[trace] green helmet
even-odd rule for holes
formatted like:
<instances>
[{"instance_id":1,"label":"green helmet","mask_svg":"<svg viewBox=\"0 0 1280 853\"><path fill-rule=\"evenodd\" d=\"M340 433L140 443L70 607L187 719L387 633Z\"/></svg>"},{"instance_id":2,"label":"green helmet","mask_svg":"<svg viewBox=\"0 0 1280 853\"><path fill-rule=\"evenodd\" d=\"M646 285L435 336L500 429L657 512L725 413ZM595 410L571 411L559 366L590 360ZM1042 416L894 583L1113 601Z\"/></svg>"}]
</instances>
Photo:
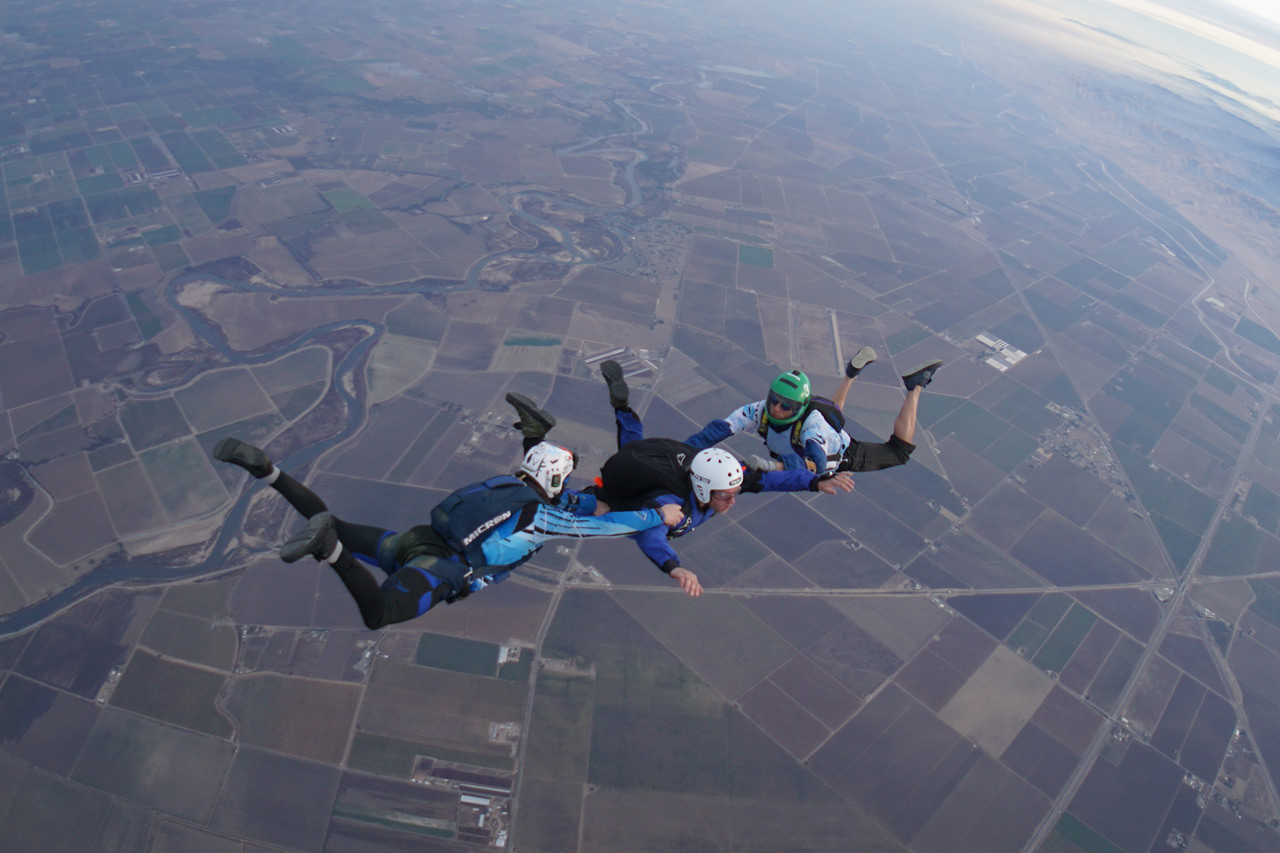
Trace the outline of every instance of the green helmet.
<instances>
[{"instance_id":1,"label":"green helmet","mask_svg":"<svg viewBox=\"0 0 1280 853\"><path fill-rule=\"evenodd\" d=\"M780 375L771 383L766 404L766 411L769 422L776 426L790 424L802 415L810 398L810 383L808 377L800 370L793 370ZM791 415L784 417L775 417L771 410L772 404L779 401L785 404L791 404Z\"/></svg>"}]
</instances>

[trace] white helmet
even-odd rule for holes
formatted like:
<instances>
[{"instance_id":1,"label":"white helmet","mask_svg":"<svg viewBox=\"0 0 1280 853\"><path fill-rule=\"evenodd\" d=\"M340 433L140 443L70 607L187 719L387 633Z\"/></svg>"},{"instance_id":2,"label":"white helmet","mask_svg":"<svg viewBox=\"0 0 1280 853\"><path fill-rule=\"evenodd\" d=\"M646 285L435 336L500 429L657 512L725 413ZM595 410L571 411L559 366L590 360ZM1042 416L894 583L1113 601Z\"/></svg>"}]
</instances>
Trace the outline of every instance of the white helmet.
<instances>
[{"instance_id":1,"label":"white helmet","mask_svg":"<svg viewBox=\"0 0 1280 853\"><path fill-rule=\"evenodd\" d=\"M740 462L728 451L718 448L710 448L701 451L695 455L690 466L690 477L695 495L698 501L703 504L710 503L712 491L739 488L743 481L743 470Z\"/></svg>"},{"instance_id":2,"label":"white helmet","mask_svg":"<svg viewBox=\"0 0 1280 853\"><path fill-rule=\"evenodd\" d=\"M543 441L531 448L525 455L520 470L537 484L550 499L556 498L564 488L565 482L576 465L576 456L570 451L560 446Z\"/></svg>"}]
</instances>

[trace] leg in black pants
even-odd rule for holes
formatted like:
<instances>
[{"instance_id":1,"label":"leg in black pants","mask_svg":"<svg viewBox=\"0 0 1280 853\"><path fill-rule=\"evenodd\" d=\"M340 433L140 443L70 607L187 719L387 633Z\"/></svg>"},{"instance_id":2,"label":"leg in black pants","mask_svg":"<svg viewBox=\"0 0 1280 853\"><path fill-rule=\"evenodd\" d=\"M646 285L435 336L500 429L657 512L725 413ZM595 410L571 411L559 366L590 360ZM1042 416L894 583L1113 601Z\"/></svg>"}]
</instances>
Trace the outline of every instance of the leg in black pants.
<instances>
[{"instance_id":1,"label":"leg in black pants","mask_svg":"<svg viewBox=\"0 0 1280 853\"><path fill-rule=\"evenodd\" d=\"M452 589L438 577L425 569L436 560L431 552L440 550L429 528L416 527L401 536L387 529L343 521L329 513L323 500L311 490L272 464L264 451L233 438L222 439L214 451L215 458L245 468L251 475L264 480L308 520L308 524L282 548L282 558L289 562L311 555L330 564L359 607L364 622L368 628L375 629L416 617L447 596ZM379 565L389 576L381 586L356 556Z\"/></svg>"}]
</instances>

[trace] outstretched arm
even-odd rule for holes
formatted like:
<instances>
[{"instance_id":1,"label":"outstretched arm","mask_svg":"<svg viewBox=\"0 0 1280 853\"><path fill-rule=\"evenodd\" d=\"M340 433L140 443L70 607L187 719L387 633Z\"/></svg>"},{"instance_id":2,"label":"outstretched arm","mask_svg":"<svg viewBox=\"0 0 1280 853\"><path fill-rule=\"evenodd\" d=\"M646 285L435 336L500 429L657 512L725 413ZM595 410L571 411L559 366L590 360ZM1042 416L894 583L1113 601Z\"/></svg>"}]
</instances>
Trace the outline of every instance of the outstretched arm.
<instances>
[{"instance_id":1,"label":"outstretched arm","mask_svg":"<svg viewBox=\"0 0 1280 853\"><path fill-rule=\"evenodd\" d=\"M683 442L700 450L710 447L732 435L756 427L764 401L748 404L736 410L724 419L717 419L710 422L699 432L688 438Z\"/></svg>"},{"instance_id":2,"label":"outstretched arm","mask_svg":"<svg viewBox=\"0 0 1280 853\"><path fill-rule=\"evenodd\" d=\"M733 432L727 420L717 419L711 421L699 432L685 439L684 443L700 450L708 448L731 436Z\"/></svg>"},{"instance_id":3,"label":"outstretched arm","mask_svg":"<svg viewBox=\"0 0 1280 853\"><path fill-rule=\"evenodd\" d=\"M543 505L538 507L527 530L547 538L558 537L578 538L602 536L610 537L631 535L652 529L657 529L665 536L665 527L677 525L683 516L678 506L632 511L616 511L594 516L580 516L561 508Z\"/></svg>"},{"instance_id":4,"label":"outstretched arm","mask_svg":"<svg viewBox=\"0 0 1280 853\"><path fill-rule=\"evenodd\" d=\"M805 470L789 470L760 472L748 469L744 473L742 491L748 493L794 491L815 491L833 495L837 491L850 492L853 488L852 476L847 472L818 474Z\"/></svg>"},{"instance_id":5,"label":"outstretched arm","mask_svg":"<svg viewBox=\"0 0 1280 853\"><path fill-rule=\"evenodd\" d=\"M695 573L680 565L678 555L671 546L663 528L654 528L638 534L634 537L642 551L658 568L678 582L683 590L692 597L701 595L702 587Z\"/></svg>"}]
</instances>

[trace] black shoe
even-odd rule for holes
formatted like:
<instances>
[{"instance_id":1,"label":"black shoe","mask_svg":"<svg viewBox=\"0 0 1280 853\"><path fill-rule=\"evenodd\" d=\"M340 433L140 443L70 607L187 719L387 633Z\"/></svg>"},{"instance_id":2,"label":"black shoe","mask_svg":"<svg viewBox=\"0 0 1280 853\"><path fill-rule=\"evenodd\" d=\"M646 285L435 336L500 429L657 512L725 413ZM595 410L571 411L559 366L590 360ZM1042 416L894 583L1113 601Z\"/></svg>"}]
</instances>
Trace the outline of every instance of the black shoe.
<instances>
[{"instance_id":1,"label":"black shoe","mask_svg":"<svg viewBox=\"0 0 1280 853\"><path fill-rule=\"evenodd\" d=\"M853 358L849 359L845 367L845 374L847 378L855 378L866 366L875 361L877 357L874 349L868 346L864 346L857 352Z\"/></svg>"},{"instance_id":2,"label":"black shoe","mask_svg":"<svg viewBox=\"0 0 1280 853\"><path fill-rule=\"evenodd\" d=\"M227 437L218 442L213 451L213 456L218 460L239 466L256 478L262 478L267 476L272 472L273 464L268 455L261 449L232 437Z\"/></svg>"},{"instance_id":3,"label":"black shoe","mask_svg":"<svg viewBox=\"0 0 1280 853\"><path fill-rule=\"evenodd\" d=\"M520 430L525 438L537 440L542 440L545 436L557 423L556 419L551 415L535 405L531 399L524 395L515 393L507 393L505 400L515 408L520 420L514 427Z\"/></svg>"},{"instance_id":4,"label":"black shoe","mask_svg":"<svg viewBox=\"0 0 1280 853\"><path fill-rule=\"evenodd\" d=\"M288 540L280 549L280 559L287 563L293 563L309 555L318 560L324 560L332 554L338 543L334 514L327 512L322 512L310 518L304 528Z\"/></svg>"},{"instance_id":5,"label":"black shoe","mask_svg":"<svg viewBox=\"0 0 1280 853\"><path fill-rule=\"evenodd\" d=\"M942 366L944 360L934 359L921 364L908 373L901 375L907 391L911 391L918 387L925 387L929 385L935 372Z\"/></svg>"},{"instance_id":6,"label":"black shoe","mask_svg":"<svg viewBox=\"0 0 1280 853\"><path fill-rule=\"evenodd\" d=\"M608 388L611 406L615 409L627 409L629 402L629 389L624 377L623 369L619 363L613 360L607 360L601 364L600 369Z\"/></svg>"}]
</instances>

